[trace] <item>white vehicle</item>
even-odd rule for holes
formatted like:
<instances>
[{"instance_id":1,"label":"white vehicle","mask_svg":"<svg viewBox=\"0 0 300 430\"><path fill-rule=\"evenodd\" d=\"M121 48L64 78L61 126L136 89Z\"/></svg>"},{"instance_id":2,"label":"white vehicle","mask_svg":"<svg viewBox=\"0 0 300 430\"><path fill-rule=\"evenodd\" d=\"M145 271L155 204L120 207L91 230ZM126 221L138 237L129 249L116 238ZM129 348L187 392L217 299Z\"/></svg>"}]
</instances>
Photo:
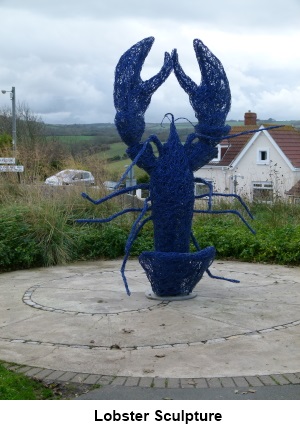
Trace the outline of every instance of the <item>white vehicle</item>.
<instances>
[{"instance_id":1,"label":"white vehicle","mask_svg":"<svg viewBox=\"0 0 300 430\"><path fill-rule=\"evenodd\" d=\"M118 183L119 182L112 181L105 181L103 184L107 190L116 190L115 186L116 187Z\"/></svg>"},{"instance_id":2,"label":"white vehicle","mask_svg":"<svg viewBox=\"0 0 300 430\"><path fill-rule=\"evenodd\" d=\"M45 180L45 184L54 186L71 185L76 185L80 184L93 185L95 184L95 180L91 172L82 170L78 170L68 169L69 170L64 170L50 177Z\"/></svg>"}]
</instances>

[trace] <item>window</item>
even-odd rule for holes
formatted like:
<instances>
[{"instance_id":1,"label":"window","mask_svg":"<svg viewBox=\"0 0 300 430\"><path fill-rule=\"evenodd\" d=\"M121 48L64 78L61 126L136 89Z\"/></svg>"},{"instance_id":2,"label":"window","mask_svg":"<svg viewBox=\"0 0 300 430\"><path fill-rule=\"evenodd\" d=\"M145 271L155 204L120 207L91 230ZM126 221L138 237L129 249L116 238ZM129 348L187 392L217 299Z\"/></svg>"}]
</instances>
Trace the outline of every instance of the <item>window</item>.
<instances>
[{"instance_id":1,"label":"window","mask_svg":"<svg viewBox=\"0 0 300 430\"><path fill-rule=\"evenodd\" d=\"M273 183L271 182L254 182L253 185L253 201L260 202L272 202L273 200Z\"/></svg>"},{"instance_id":2,"label":"window","mask_svg":"<svg viewBox=\"0 0 300 430\"><path fill-rule=\"evenodd\" d=\"M195 183L195 188L194 192L196 196L209 193L210 190L209 186L204 183ZM212 186L213 185L213 181L210 179L203 179Z\"/></svg>"},{"instance_id":3,"label":"window","mask_svg":"<svg viewBox=\"0 0 300 430\"><path fill-rule=\"evenodd\" d=\"M260 151L260 160L262 161L266 161L267 159L267 151Z\"/></svg>"},{"instance_id":4,"label":"window","mask_svg":"<svg viewBox=\"0 0 300 430\"><path fill-rule=\"evenodd\" d=\"M217 157L212 159L212 163L213 162L221 161L227 150L229 145L222 145L218 144L217 149L218 149L218 153Z\"/></svg>"},{"instance_id":5,"label":"window","mask_svg":"<svg viewBox=\"0 0 300 430\"><path fill-rule=\"evenodd\" d=\"M220 149L220 153L221 151L220 155L220 159L222 159L226 153L228 149L228 145L224 146L221 146Z\"/></svg>"},{"instance_id":6,"label":"window","mask_svg":"<svg viewBox=\"0 0 300 430\"><path fill-rule=\"evenodd\" d=\"M269 149L267 148L261 148L263 149L258 149L257 156L257 164L269 164L270 160L269 159Z\"/></svg>"},{"instance_id":7,"label":"window","mask_svg":"<svg viewBox=\"0 0 300 430\"><path fill-rule=\"evenodd\" d=\"M79 173L75 174L72 178L72 180L78 180L82 179L82 173Z\"/></svg>"}]
</instances>

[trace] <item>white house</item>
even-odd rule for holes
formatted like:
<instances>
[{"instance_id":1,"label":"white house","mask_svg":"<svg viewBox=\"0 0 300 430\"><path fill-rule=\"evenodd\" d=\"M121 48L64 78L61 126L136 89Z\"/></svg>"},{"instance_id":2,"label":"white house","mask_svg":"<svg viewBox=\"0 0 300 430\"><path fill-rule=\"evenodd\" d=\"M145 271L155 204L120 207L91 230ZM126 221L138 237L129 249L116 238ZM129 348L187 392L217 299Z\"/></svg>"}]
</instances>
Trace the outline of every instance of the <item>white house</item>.
<instances>
[{"instance_id":1,"label":"white house","mask_svg":"<svg viewBox=\"0 0 300 430\"><path fill-rule=\"evenodd\" d=\"M222 141L219 145L218 157L197 171L194 176L199 177L213 183L214 191L224 193L236 193L251 200L256 200L270 202L279 197L300 203L300 132L292 126L288 126L267 130L261 130L269 124L258 126L256 122L256 114L248 111L245 115L244 126L232 127L229 135L233 135L250 130L258 130L254 133L241 135ZM197 184L196 194L200 194L203 190L203 186Z\"/></svg>"}]
</instances>

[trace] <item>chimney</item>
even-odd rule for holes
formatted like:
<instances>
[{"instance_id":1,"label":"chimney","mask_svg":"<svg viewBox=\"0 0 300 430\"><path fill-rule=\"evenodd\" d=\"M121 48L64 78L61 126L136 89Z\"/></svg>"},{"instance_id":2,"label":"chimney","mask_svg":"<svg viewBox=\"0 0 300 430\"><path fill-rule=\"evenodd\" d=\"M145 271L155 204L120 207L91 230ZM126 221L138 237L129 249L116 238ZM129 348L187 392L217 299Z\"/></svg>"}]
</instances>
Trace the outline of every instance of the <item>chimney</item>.
<instances>
[{"instance_id":1,"label":"chimney","mask_svg":"<svg viewBox=\"0 0 300 430\"><path fill-rule=\"evenodd\" d=\"M249 109L249 111L245 113L244 118L244 125L256 125L257 115L258 114L251 112Z\"/></svg>"}]
</instances>

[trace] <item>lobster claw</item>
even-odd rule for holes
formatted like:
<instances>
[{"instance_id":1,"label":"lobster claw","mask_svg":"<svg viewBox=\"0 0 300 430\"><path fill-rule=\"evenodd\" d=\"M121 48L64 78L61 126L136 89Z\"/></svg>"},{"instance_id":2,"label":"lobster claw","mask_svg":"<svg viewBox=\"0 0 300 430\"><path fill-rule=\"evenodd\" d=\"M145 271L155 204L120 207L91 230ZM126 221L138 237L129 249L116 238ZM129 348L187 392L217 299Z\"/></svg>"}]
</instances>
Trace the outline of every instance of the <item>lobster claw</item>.
<instances>
[{"instance_id":1,"label":"lobster claw","mask_svg":"<svg viewBox=\"0 0 300 430\"><path fill-rule=\"evenodd\" d=\"M224 127L225 121L231 105L231 96L229 84L226 74L222 65L218 58L198 39L194 39L193 44L202 77L201 83L198 87L189 76L187 76L179 63L177 51L175 49L172 54L174 72L179 83L185 92L189 95L190 102L195 112L198 123L196 127L196 131L201 134L213 136L216 138L221 136L228 132L228 127ZM217 138L214 142L210 140L209 143L215 145L219 142Z\"/></svg>"},{"instance_id":2,"label":"lobster claw","mask_svg":"<svg viewBox=\"0 0 300 430\"><path fill-rule=\"evenodd\" d=\"M165 53L164 63L160 71L154 76L148 80L143 81L140 76L143 64L151 48L154 41L154 37L149 37L142 40L134 45L122 55L116 67L115 73L114 96L114 104L116 109L115 124L122 140L129 146L139 143L142 137L145 127L144 114L149 105L152 95L167 78L171 73L173 66L172 60L170 54Z\"/></svg>"}]
</instances>

